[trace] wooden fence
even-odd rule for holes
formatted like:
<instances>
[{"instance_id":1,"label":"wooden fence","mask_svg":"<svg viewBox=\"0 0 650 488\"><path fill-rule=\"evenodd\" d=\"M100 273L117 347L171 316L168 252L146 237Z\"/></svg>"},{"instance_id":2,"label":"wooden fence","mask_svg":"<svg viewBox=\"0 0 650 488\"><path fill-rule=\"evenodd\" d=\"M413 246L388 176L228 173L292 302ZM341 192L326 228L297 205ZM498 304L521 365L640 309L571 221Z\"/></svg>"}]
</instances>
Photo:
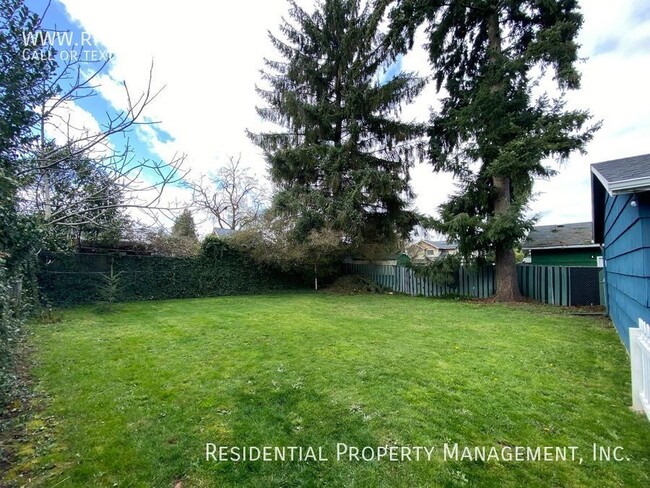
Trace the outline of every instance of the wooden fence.
<instances>
[{"instance_id":1,"label":"wooden fence","mask_svg":"<svg viewBox=\"0 0 650 488\"><path fill-rule=\"evenodd\" d=\"M632 377L632 385L633 409L645 413L650 421L650 325L639 317L639 328L630 328L630 353Z\"/></svg>"},{"instance_id":2,"label":"wooden fence","mask_svg":"<svg viewBox=\"0 0 650 488\"><path fill-rule=\"evenodd\" d=\"M461 266L450 284L440 284L426 278L417 276L413 269L391 265L383 265L348 263L347 273L360 275L384 287L394 291L411 295L433 297L451 294L466 295L478 298L487 298L494 294L494 266L488 266L477 268L470 268Z\"/></svg>"},{"instance_id":3,"label":"wooden fence","mask_svg":"<svg viewBox=\"0 0 650 488\"><path fill-rule=\"evenodd\" d=\"M523 295L543 303L562 306L578 306L601 305L605 304L604 280L602 268L592 267L537 266L533 265L517 265L519 288Z\"/></svg>"},{"instance_id":4,"label":"wooden fence","mask_svg":"<svg viewBox=\"0 0 650 488\"><path fill-rule=\"evenodd\" d=\"M523 295L543 303L565 306L570 305L570 289L569 285L570 273L570 267L552 266L520 265L517 268L519 288Z\"/></svg>"},{"instance_id":5,"label":"wooden fence","mask_svg":"<svg viewBox=\"0 0 650 488\"><path fill-rule=\"evenodd\" d=\"M424 277L418 277L412 269L393 265L381 265L354 263L348 263L347 270L349 274L357 274L391 290L412 295L439 296L450 294L466 295L477 298L487 298L493 295L495 290L495 277L494 266L486 266L478 268L461 266L450 284L438 284ZM599 305L602 301L601 281L598 268L550 266L518 265L517 270L519 288L523 295L544 303L563 306L578 305Z\"/></svg>"}]
</instances>

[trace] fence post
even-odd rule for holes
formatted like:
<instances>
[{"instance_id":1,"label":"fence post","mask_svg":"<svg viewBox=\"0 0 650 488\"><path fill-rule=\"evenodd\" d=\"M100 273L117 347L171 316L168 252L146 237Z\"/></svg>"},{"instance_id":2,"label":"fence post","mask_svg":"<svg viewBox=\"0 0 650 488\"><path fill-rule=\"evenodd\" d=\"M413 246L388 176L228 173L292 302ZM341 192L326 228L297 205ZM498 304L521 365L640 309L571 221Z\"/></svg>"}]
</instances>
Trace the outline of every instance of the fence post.
<instances>
[{"instance_id":1,"label":"fence post","mask_svg":"<svg viewBox=\"0 0 650 488\"><path fill-rule=\"evenodd\" d=\"M642 330L636 327L629 329L630 349L631 371L632 395L632 406L633 410L641 412L645 409L641 398L643 375L643 368L642 353L640 341Z\"/></svg>"},{"instance_id":2,"label":"fence post","mask_svg":"<svg viewBox=\"0 0 650 488\"><path fill-rule=\"evenodd\" d=\"M599 287L600 305L606 306L606 310L608 305L607 300L606 289L605 272L604 268L600 268L599 273Z\"/></svg>"},{"instance_id":3,"label":"fence post","mask_svg":"<svg viewBox=\"0 0 650 488\"><path fill-rule=\"evenodd\" d=\"M10 288L10 294L13 300L14 305L18 310L21 306L22 292L23 284L23 280L22 275L16 277Z\"/></svg>"}]
</instances>

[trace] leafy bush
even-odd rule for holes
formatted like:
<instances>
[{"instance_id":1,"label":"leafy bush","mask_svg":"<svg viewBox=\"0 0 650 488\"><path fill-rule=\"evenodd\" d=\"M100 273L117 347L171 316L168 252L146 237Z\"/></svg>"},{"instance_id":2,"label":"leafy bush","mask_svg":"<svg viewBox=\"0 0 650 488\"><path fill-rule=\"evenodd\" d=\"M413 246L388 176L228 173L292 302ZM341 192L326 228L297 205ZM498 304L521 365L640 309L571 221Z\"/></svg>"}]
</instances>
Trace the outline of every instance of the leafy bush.
<instances>
[{"instance_id":1,"label":"leafy bush","mask_svg":"<svg viewBox=\"0 0 650 488\"><path fill-rule=\"evenodd\" d=\"M449 254L440 258L430 261L425 264L419 264L415 265L411 264L409 266L414 272L416 276L429 279L432 283L440 285L456 285L458 273L461 263L461 257L456 254L453 255Z\"/></svg>"},{"instance_id":2,"label":"leafy bush","mask_svg":"<svg viewBox=\"0 0 650 488\"><path fill-rule=\"evenodd\" d=\"M269 214L254 225L233 235L228 241L231 246L245 254L261 266L282 273L291 273L305 282L312 281L316 287L319 281L323 284L330 283L341 274L342 268L341 263L344 255L350 252L349 246L345 244L345 239L341 232L328 228L313 230L300 237L295 224L290 218Z\"/></svg>"},{"instance_id":3,"label":"leafy bush","mask_svg":"<svg viewBox=\"0 0 650 488\"><path fill-rule=\"evenodd\" d=\"M10 278L4 265L4 260L0 259L0 410L8 403L11 396L12 387L15 379L14 368L14 346L18 338L22 322L22 316L19 301L16 296L14 285L15 281Z\"/></svg>"}]
</instances>

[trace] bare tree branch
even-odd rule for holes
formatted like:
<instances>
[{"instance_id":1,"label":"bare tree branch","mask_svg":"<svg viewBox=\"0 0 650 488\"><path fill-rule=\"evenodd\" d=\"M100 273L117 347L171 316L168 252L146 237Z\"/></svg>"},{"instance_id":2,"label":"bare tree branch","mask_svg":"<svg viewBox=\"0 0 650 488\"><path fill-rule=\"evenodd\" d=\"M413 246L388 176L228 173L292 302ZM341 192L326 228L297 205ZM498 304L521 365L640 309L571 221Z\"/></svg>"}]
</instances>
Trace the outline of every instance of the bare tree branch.
<instances>
[{"instance_id":1,"label":"bare tree branch","mask_svg":"<svg viewBox=\"0 0 650 488\"><path fill-rule=\"evenodd\" d=\"M44 82L38 120L35 129L39 135L34 144L24 149L23 161L28 161L15 174L24 183L20 198L22 209L42 213L47 224L51 226L77 226L100 223L109 210L135 208L146 211L154 221L158 222L161 211L167 218L179 209L162 201L164 191L168 186L182 182L189 172L182 169L186 156L176 153L169 162L137 158L128 139L119 147L115 147L114 135L126 135L139 125L153 125L157 122L144 119L144 113L163 90L153 88L153 60L150 66L146 85L141 94L132 94L126 82L122 82L126 108L107 115L96 130L76 125L67 109L79 101L96 96L101 74L106 70L109 60L99 62L89 71L82 55L60 62L57 72ZM102 178L94 181L92 189L70 176L71 161L92 160L93 171ZM56 185L66 179L67 200L54 202Z\"/></svg>"},{"instance_id":2,"label":"bare tree branch","mask_svg":"<svg viewBox=\"0 0 650 488\"><path fill-rule=\"evenodd\" d=\"M202 175L196 180L187 182L185 186L192 190L192 206L197 210L208 213L219 227L227 229L239 230L248 226L259 218L263 210L268 203L264 190L257 179L250 174L250 168L241 166L241 155L236 159L231 156L225 166L220 169L215 175Z\"/></svg>"}]
</instances>

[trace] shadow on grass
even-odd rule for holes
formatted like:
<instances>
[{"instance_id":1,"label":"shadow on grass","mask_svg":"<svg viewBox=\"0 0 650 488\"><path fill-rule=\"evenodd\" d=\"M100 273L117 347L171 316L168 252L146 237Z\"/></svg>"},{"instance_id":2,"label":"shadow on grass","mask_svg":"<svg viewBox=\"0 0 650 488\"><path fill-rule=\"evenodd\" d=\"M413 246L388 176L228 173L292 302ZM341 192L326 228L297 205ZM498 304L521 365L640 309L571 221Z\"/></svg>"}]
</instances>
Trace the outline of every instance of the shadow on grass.
<instances>
[{"instance_id":1,"label":"shadow on grass","mask_svg":"<svg viewBox=\"0 0 650 488\"><path fill-rule=\"evenodd\" d=\"M363 479L364 475L372 477L377 468L376 464L359 462L352 469L343 469L345 461L336 461L336 442L357 446L378 446L379 442L360 413L353 408L335 402L323 394L299 385L277 385L266 388L252 388L240 391L233 396L233 404L237 407L231 412L227 412L229 429L221 435L207 441L220 446L238 447L237 453L229 451L230 461L206 461L211 481L230 483L234 486L303 486L307 480L313 486L340 486L356 479ZM231 459L243 456L243 447L271 447L272 461L236 461ZM285 460L275 459L274 447L284 448ZM292 458L291 446L295 447Z\"/></svg>"}]
</instances>

